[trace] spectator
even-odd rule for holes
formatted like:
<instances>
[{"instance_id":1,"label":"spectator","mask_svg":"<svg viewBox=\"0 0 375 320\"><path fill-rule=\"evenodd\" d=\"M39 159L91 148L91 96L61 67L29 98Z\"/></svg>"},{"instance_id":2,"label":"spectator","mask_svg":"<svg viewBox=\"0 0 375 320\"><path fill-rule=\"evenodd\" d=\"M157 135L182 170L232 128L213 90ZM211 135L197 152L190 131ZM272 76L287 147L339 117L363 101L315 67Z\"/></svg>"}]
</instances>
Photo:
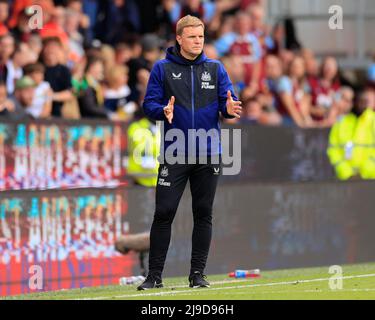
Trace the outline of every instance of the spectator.
<instances>
[{"instance_id":1,"label":"spectator","mask_svg":"<svg viewBox=\"0 0 375 320\"><path fill-rule=\"evenodd\" d=\"M327 120L329 116L331 108L333 107L335 94L337 93L340 87L338 68L337 62L334 57L327 57L323 60L318 79L310 78L310 85L312 92L312 105L311 112L312 118L316 121L321 122L322 126L328 125Z\"/></svg>"},{"instance_id":2,"label":"spectator","mask_svg":"<svg viewBox=\"0 0 375 320\"><path fill-rule=\"evenodd\" d=\"M245 94L242 94L243 91L246 87L244 79L245 76L244 71L244 67L242 63L242 61L240 57L236 55L230 55L223 58L222 61L232 82L234 91L235 93L238 97L241 95L246 97L249 95Z\"/></svg>"},{"instance_id":3,"label":"spectator","mask_svg":"<svg viewBox=\"0 0 375 320\"><path fill-rule=\"evenodd\" d=\"M213 2L209 1L193 0L185 0L181 3L175 0L173 1L164 1L169 3L165 7L169 13L170 19L174 26L180 18L186 15L190 15L195 16L201 19L209 28L212 21L217 14L231 9L238 6L240 2L239 0L234 0L230 1L224 0L220 0Z\"/></svg>"},{"instance_id":4,"label":"spectator","mask_svg":"<svg viewBox=\"0 0 375 320\"><path fill-rule=\"evenodd\" d=\"M244 64L245 72L245 83L250 89L250 95L254 95L258 91L261 67L260 63L262 55L262 50L259 42L256 36L250 32L251 24L251 20L249 15L243 12L236 13L235 27L235 31L226 34L216 41L215 45L220 57L228 53L239 55L242 59L242 63Z\"/></svg>"},{"instance_id":5,"label":"spectator","mask_svg":"<svg viewBox=\"0 0 375 320\"><path fill-rule=\"evenodd\" d=\"M358 106L356 112L360 115L367 109L374 109L375 111L375 90L374 90L371 88L366 88L359 94L357 106Z\"/></svg>"},{"instance_id":6,"label":"spectator","mask_svg":"<svg viewBox=\"0 0 375 320\"><path fill-rule=\"evenodd\" d=\"M329 159L335 170L337 178L341 180L346 180L354 176L359 172L353 160L353 150L354 144L353 144L355 132L357 125L357 117L352 113L354 93L350 87L342 87L339 92L340 97L338 103L336 104L337 120L331 128L329 136L329 145L327 152Z\"/></svg>"},{"instance_id":7,"label":"spectator","mask_svg":"<svg viewBox=\"0 0 375 320\"><path fill-rule=\"evenodd\" d=\"M139 185L149 187L156 187L159 164L157 157L157 155L160 149L160 130L157 129L156 121L152 120L145 116L142 109L139 109L135 115L134 121L129 125L127 133L128 141L129 160L127 170L128 173L136 185Z\"/></svg>"},{"instance_id":8,"label":"spectator","mask_svg":"<svg viewBox=\"0 0 375 320\"><path fill-rule=\"evenodd\" d=\"M252 33L257 37L259 41L263 51L263 57L268 53L266 52L272 51L275 47L274 41L270 35L270 31L268 26L264 22L264 17L265 13L262 5L255 3L248 7L248 11L250 15L251 19L251 24L252 22L251 29Z\"/></svg>"},{"instance_id":9,"label":"spectator","mask_svg":"<svg viewBox=\"0 0 375 320\"><path fill-rule=\"evenodd\" d=\"M301 55L303 58L305 62L306 71L306 75L309 81L310 81L318 77L319 73L319 68L317 60L314 53L311 49L307 49L305 48L301 50Z\"/></svg>"},{"instance_id":10,"label":"spectator","mask_svg":"<svg viewBox=\"0 0 375 320\"><path fill-rule=\"evenodd\" d=\"M65 21L64 28L65 32L69 35L68 45L69 51L69 55L68 59L72 65L78 63L83 57L85 53L84 50L84 45L85 41L84 36L80 33L79 28L80 18L80 14L72 9L67 9L65 13Z\"/></svg>"},{"instance_id":11,"label":"spectator","mask_svg":"<svg viewBox=\"0 0 375 320\"><path fill-rule=\"evenodd\" d=\"M38 31L42 39L45 39L54 37L58 38L64 47L67 48L68 44L68 36L64 30L65 12L65 8L60 6L55 7L52 1L45 0L47 1L41 1L39 5L43 8L43 28Z\"/></svg>"},{"instance_id":12,"label":"spectator","mask_svg":"<svg viewBox=\"0 0 375 320\"><path fill-rule=\"evenodd\" d=\"M89 15L85 14L84 9L85 8L86 10L89 6L90 7L95 11L97 8L97 1L95 0L68 0L67 3L67 9L76 12L78 15L79 29L81 33L87 37L91 37L91 34L89 34L89 30L92 23L90 22L95 22L97 16L93 15L91 19ZM92 39L88 39L86 40L90 40Z\"/></svg>"},{"instance_id":13,"label":"spectator","mask_svg":"<svg viewBox=\"0 0 375 320\"><path fill-rule=\"evenodd\" d=\"M128 64L129 61L132 57L132 51L130 47L127 43L123 42L119 43L115 46L115 60L116 64Z\"/></svg>"},{"instance_id":14,"label":"spectator","mask_svg":"<svg viewBox=\"0 0 375 320\"><path fill-rule=\"evenodd\" d=\"M97 38L103 42L108 44L113 45L124 40L124 29L129 33L138 33L140 30L140 18L138 8L134 0L110 0L103 2L99 2L98 16L103 17L97 25Z\"/></svg>"},{"instance_id":15,"label":"spectator","mask_svg":"<svg viewBox=\"0 0 375 320\"><path fill-rule=\"evenodd\" d=\"M142 53L140 57L129 61L129 73L130 71L129 83L132 93L130 98L134 101L138 101L142 100L145 92L150 72L155 62L159 59L161 54L160 49L161 44L159 38L155 35L151 34L147 34L142 37L141 43L142 47Z\"/></svg>"},{"instance_id":16,"label":"spectator","mask_svg":"<svg viewBox=\"0 0 375 320\"><path fill-rule=\"evenodd\" d=\"M26 43L28 45L29 51L30 56L32 56L31 60L35 62L38 60L43 48L42 40L41 39L39 34L35 33L34 33L32 34L31 34Z\"/></svg>"},{"instance_id":17,"label":"spectator","mask_svg":"<svg viewBox=\"0 0 375 320\"><path fill-rule=\"evenodd\" d=\"M36 57L31 55L28 46L22 42L17 44L15 49L10 60L8 60L7 65L7 86L8 94L12 94L14 92L15 82L16 80L21 78L23 74L22 68L28 63L33 62L32 60Z\"/></svg>"},{"instance_id":18,"label":"spectator","mask_svg":"<svg viewBox=\"0 0 375 320\"><path fill-rule=\"evenodd\" d=\"M8 33L7 20L8 20L9 12L9 5L8 0L0 0L0 36L2 36Z\"/></svg>"},{"instance_id":19,"label":"spectator","mask_svg":"<svg viewBox=\"0 0 375 320\"><path fill-rule=\"evenodd\" d=\"M209 43L205 43L204 46L204 51L206 55L209 59L213 59L217 60L219 59L217 51L214 45L215 44Z\"/></svg>"},{"instance_id":20,"label":"spectator","mask_svg":"<svg viewBox=\"0 0 375 320\"><path fill-rule=\"evenodd\" d=\"M128 68L123 65L114 65L109 71L106 78L107 80L108 86L105 90L104 97L104 104L107 110L111 112L118 113L120 119L123 120L128 121L132 119L134 113L137 109L137 105L133 102L129 101L130 92L130 88L127 84L128 80Z\"/></svg>"},{"instance_id":21,"label":"spectator","mask_svg":"<svg viewBox=\"0 0 375 320\"><path fill-rule=\"evenodd\" d=\"M79 105L80 113L82 117L93 118L114 118L109 111L106 110L104 106L104 97L102 88L101 83L104 77L104 66L103 62L100 58L96 57L91 57L88 61L86 66L85 73L81 87L78 92L78 101Z\"/></svg>"},{"instance_id":22,"label":"spectator","mask_svg":"<svg viewBox=\"0 0 375 320\"><path fill-rule=\"evenodd\" d=\"M159 0L137 0L137 4L140 17L141 25L141 34L150 33L157 33L159 28L160 22L160 15L159 8L161 1Z\"/></svg>"},{"instance_id":23,"label":"spectator","mask_svg":"<svg viewBox=\"0 0 375 320\"><path fill-rule=\"evenodd\" d=\"M219 39L226 34L233 32L234 28L234 24L235 18L233 15L225 15L221 17L220 26L216 33L216 39Z\"/></svg>"},{"instance_id":24,"label":"spectator","mask_svg":"<svg viewBox=\"0 0 375 320\"><path fill-rule=\"evenodd\" d=\"M263 7L265 6L265 0L241 0L240 4L240 8L241 10L245 10L247 9L251 6L257 4L255 5L259 5Z\"/></svg>"},{"instance_id":25,"label":"spectator","mask_svg":"<svg viewBox=\"0 0 375 320\"><path fill-rule=\"evenodd\" d=\"M77 0L79 1L75 1L75 3L79 2L78 6L82 7L81 8L82 15L81 22L81 28L86 29L87 27L87 37L88 43L91 43L94 38L95 32L95 25L97 20L97 16L99 7L99 0L83 0L81 3L81 0ZM77 4L73 4L73 6L77 6ZM69 7L69 3L68 1L68 5Z\"/></svg>"},{"instance_id":26,"label":"spectator","mask_svg":"<svg viewBox=\"0 0 375 320\"><path fill-rule=\"evenodd\" d=\"M61 41L57 38L52 37L45 39L42 54L44 64L46 67L45 75L45 79L50 85L53 91L52 116L58 117L62 117L61 111L63 104L71 100L73 96L72 93L72 83L71 74L69 70L66 66L61 63L63 56L63 49Z\"/></svg>"},{"instance_id":27,"label":"spectator","mask_svg":"<svg viewBox=\"0 0 375 320\"><path fill-rule=\"evenodd\" d=\"M335 105L335 110L336 114L335 118L339 118L343 116L344 115L351 113L353 111L354 93L353 89L349 87L341 87L337 95L337 102Z\"/></svg>"},{"instance_id":28,"label":"spectator","mask_svg":"<svg viewBox=\"0 0 375 320\"><path fill-rule=\"evenodd\" d=\"M8 64L15 49L15 43L14 38L11 34L7 34L1 37L0 38L0 81L8 82L8 69L7 64Z\"/></svg>"},{"instance_id":29,"label":"spectator","mask_svg":"<svg viewBox=\"0 0 375 320\"><path fill-rule=\"evenodd\" d=\"M12 100L14 104L14 110L8 114L10 119L17 120L23 120L28 119L33 117L28 113L28 110L32 105L34 97L36 83L28 76L24 76L17 80L15 84L15 90L14 95Z\"/></svg>"},{"instance_id":30,"label":"spectator","mask_svg":"<svg viewBox=\"0 0 375 320\"><path fill-rule=\"evenodd\" d=\"M104 64L104 74L108 74L109 70L111 70L115 64L115 58L116 56L115 51L112 46L104 44L103 44L100 49L100 57L102 60Z\"/></svg>"},{"instance_id":31,"label":"spectator","mask_svg":"<svg viewBox=\"0 0 375 320\"><path fill-rule=\"evenodd\" d=\"M67 11L65 7L60 5L58 5L54 7L52 13L52 18L55 23L60 29L64 29L65 28L66 20L66 11Z\"/></svg>"},{"instance_id":32,"label":"spectator","mask_svg":"<svg viewBox=\"0 0 375 320\"><path fill-rule=\"evenodd\" d=\"M246 124L247 123L265 125L280 125L282 122L282 118L276 110L270 109L262 106L262 105L258 98L250 98L244 101L243 106L244 111L240 121Z\"/></svg>"},{"instance_id":33,"label":"spectator","mask_svg":"<svg viewBox=\"0 0 375 320\"><path fill-rule=\"evenodd\" d=\"M263 100L266 104L279 112L283 118L283 124L288 125L295 124L300 127L305 127L305 122L302 113L298 110L293 98L293 88L290 79L283 75L282 67L280 59L277 56L269 55L266 60L266 78L262 86L262 93L264 96Z\"/></svg>"},{"instance_id":34,"label":"spectator","mask_svg":"<svg viewBox=\"0 0 375 320\"><path fill-rule=\"evenodd\" d=\"M375 92L371 89L366 89L360 93L360 108L362 112L358 118L358 122L353 140L354 140L353 161L355 167L359 168L359 173L362 179L375 179L375 125L374 127L375 119Z\"/></svg>"},{"instance_id":35,"label":"spectator","mask_svg":"<svg viewBox=\"0 0 375 320\"><path fill-rule=\"evenodd\" d=\"M52 109L52 95L53 93L49 83L44 81L45 67L40 63L35 63L33 64L29 64L24 67L24 72L25 76L29 76L36 84L33 102L27 110L34 118L46 118L50 117Z\"/></svg>"},{"instance_id":36,"label":"spectator","mask_svg":"<svg viewBox=\"0 0 375 320\"><path fill-rule=\"evenodd\" d=\"M312 118L310 114L311 104L311 91L306 74L305 63L304 59L300 56L296 56L289 65L288 72L288 78L290 82L288 86L292 88L292 100L288 103L294 104L295 108L301 113L305 126L310 127L314 125Z\"/></svg>"}]
</instances>

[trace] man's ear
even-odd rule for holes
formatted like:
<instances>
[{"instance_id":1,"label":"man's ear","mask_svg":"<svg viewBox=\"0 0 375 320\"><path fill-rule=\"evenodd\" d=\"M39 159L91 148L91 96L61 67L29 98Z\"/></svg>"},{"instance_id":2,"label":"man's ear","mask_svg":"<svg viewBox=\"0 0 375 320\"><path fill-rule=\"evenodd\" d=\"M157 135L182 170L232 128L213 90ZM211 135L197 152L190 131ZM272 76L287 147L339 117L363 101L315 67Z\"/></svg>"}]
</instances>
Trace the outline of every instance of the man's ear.
<instances>
[{"instance_id":1,"label":"man's ear","mask_svg":"<svg viewBox=\"0 0 375 320\"><path fill-rule=\"evenodd\" d=\"M182 38L179 34L178 36L177 34L176 39L179 45L181 45L181 42Z\"/></svg>"}]
</instances>

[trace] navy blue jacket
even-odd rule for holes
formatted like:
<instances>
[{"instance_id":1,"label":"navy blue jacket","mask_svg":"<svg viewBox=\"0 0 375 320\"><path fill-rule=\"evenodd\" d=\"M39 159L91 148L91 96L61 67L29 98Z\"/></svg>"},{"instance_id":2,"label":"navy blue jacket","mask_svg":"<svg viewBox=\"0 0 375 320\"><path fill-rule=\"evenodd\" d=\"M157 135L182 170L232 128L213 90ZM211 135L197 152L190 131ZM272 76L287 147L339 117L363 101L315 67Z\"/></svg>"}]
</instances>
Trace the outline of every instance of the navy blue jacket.
<instances>
[{"instance_id":1,"label":"navy blue jacket","mask_svg":"<svg viewBox=\"0 0 375 320\"><path fill-rule=\"evenodd\" d=\"M214 144L209 138L207 145L203 147L196 141L196 155L214 155L221 154L220 135L219 112L226 118L234 118L226 111L227 90L231 91L233 99L237 100L229 77L221 62L216 60L210 59L203 53L194 61L190 61L183 58L177 51L176 47L171 47L167 49L166 58L155 63L151 72L143 105L144 113L150 118L156 120L164 120L164 140L162 144L164 151L175 141L166 141L166 135L169 129L176 128L181 129L184 134L185 140L185 150L188 150L188 129L203 129L207 131L213 129L219 141ZM173 119L170 125L166 119L163 109L168 103L171 96L175 96ZM176 150L174 154L187 156L187 151Z\"/></svg>"}]
</instances>

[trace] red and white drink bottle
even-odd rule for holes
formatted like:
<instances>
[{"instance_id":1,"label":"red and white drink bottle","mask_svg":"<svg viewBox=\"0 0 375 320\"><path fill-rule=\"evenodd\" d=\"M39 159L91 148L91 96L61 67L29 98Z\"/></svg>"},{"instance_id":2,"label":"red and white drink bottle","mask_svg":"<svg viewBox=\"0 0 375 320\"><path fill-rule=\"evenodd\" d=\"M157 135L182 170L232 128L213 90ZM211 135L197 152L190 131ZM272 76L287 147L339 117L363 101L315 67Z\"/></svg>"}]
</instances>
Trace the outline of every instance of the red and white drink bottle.
<instances>
[{"instance_id":1,"label":"red and white drink bottle","mask_svg":"<svg viewBox=\"0 0 375 320\"><path fill-rule=\"evenodd\" d=\"M229 277L238 278L253 278L260 277L260 270L258 269L254 269L250 270L235 270L235 271L228 274Z\"/></svg>"}]
</instances>

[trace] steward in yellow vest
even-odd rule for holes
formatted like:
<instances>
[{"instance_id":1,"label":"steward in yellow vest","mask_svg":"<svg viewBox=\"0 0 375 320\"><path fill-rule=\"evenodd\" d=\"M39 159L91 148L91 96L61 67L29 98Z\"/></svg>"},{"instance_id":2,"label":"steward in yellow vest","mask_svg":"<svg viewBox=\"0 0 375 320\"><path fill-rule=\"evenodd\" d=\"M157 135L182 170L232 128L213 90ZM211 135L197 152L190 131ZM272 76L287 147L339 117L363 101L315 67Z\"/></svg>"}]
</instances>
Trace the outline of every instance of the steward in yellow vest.
<instances>
[{"instance_id":1,"label":"steward in yellow vest","mask_svg":"<svg viewBox=\"0 0 375 320\"><path fill-rule=\"evenodd\" d=\"M349 87L345 87L340 90L340 98L337 102L336 108L339 115L335 123L330 130L329 139L329 144L327 152L330 162L334 167L338 179L342 180L346 180L354 176L358 173L358 169L353 163L353 158L354 136L357 125L357 116L350 112L353 106L354 91Z\"/></svg>"},{"instance_id":2,"label":"steward in yellow vest","mask_svg":"<svg viewBox=\"0 0 375 320\"><path fill-rule=\"evenodd\" d=\"M333 126L330 132L329 137L329 146L327 152L330 162L334 166L337 178L341 180L346 180L352 177L358 173L358 169L353 165L353 150L354 144L353 140L356 127L357 123L357 117L352 113L347 114L339 116L338 120Z\"/></svg>"},{"instance_id":3,"label":"steward in yellow vest","mask_svg":"<svg viewBox=\"0 0 375 320\"><path fill-rule=\"evenodd\" d=\"M160 148L160 131L156 124L145 117L142 118L131 123L128 129L128 146L129 158L127 173L132 176L134 181L138 184L148 187L152 187L156 186L157 182L158 169L159 165L157 158Z\"/></svg>"},{"instance_id":4,"label":"steward in yellow vest","mask_svg":"<svg viewBox=\"0 0 375 320\"><path fill-rule=\"evenodd\" d=\"M375 111L371 108L367 108L358 119L356 131L354 135L354 139L353 162L355 166L359 168L359 173L362 179L375 179Z\"/></svg>"}]
</instances>

